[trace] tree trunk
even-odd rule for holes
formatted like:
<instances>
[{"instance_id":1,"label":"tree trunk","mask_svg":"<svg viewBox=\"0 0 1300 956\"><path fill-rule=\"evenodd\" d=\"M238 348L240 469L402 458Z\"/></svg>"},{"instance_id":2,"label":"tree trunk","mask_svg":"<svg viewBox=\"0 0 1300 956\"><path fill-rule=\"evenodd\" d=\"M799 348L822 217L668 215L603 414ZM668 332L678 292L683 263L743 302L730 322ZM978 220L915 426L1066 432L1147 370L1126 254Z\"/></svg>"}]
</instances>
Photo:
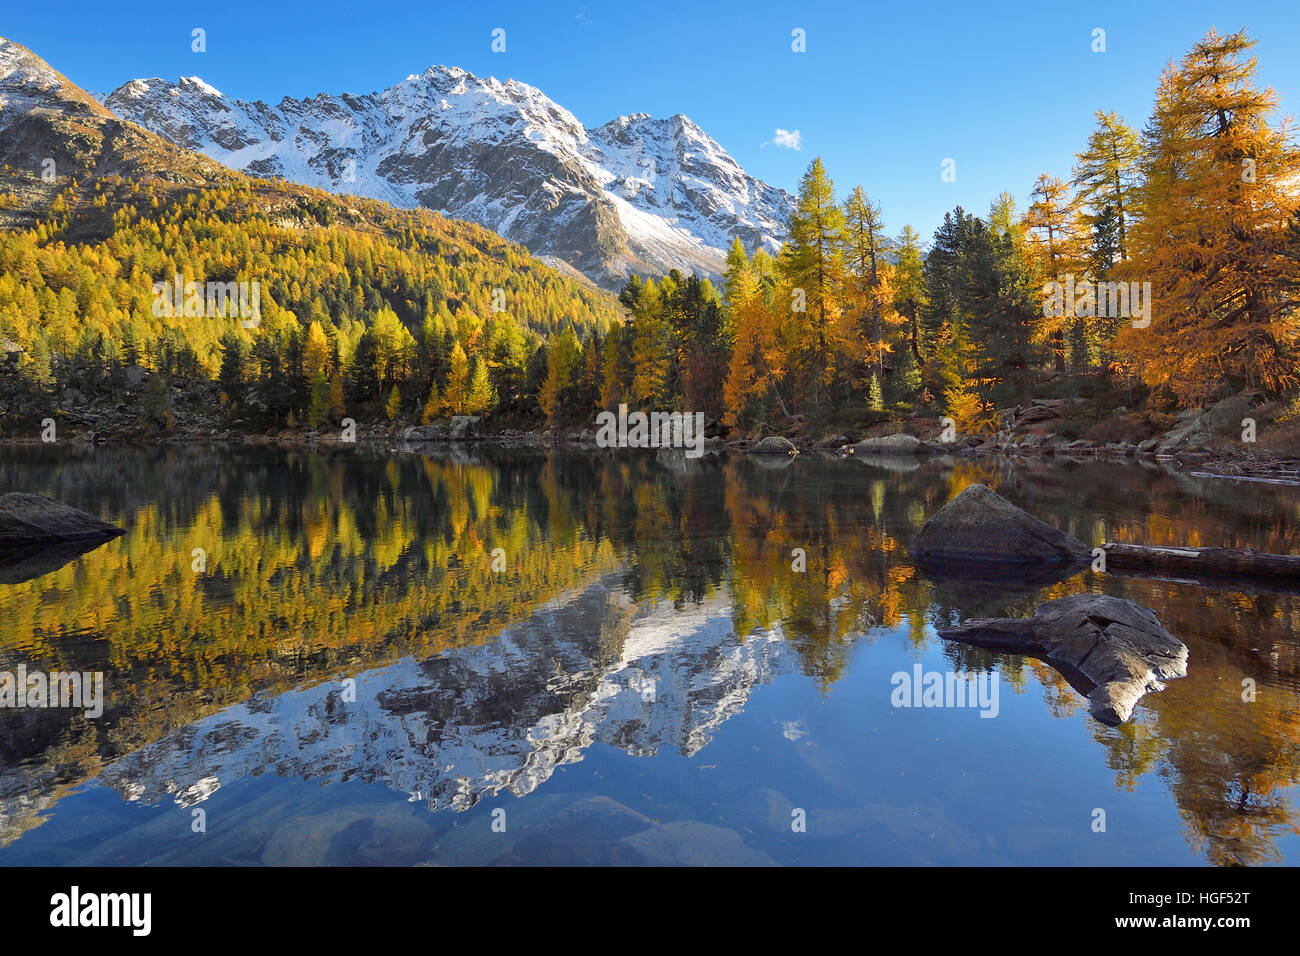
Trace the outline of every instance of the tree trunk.
<instances>
[{"instance_id":1,"label":"tree trunk","mask_svg":"<svg viewBox=\"0 0 1300 956\"><path fill-rule=\"evenodd\" d=\"M1103 544L1106 568L1117 570L1142 570L1189 575L1200 577L1271 578L1300 581L1300 555L1281 555L1257 552L1252 549L1240 549L1169 547L1155 547L1117 543Z\"/></svg>"}]
</instances>

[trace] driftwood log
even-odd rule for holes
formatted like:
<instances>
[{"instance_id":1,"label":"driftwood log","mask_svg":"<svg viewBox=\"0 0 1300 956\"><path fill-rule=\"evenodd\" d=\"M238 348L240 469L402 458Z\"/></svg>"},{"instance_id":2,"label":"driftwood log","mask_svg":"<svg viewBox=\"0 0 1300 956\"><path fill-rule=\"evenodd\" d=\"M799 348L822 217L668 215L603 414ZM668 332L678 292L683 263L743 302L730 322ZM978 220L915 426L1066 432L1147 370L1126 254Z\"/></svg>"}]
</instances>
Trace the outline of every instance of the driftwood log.
<instances>
[{"instance_id":1,"label":"driftwood log","mask_svg":"<svg viewBox=\"0 0 1300 956\"><path fill-rule=\"evenodd\" d=\"M1258 552L1253 549L1158 547L1106 542L1103 546L1106 570L1127 571L1150 571L1169 574L1182 574L1197 577L1267 578L1300 581L1300 555L1283 555Z\"/></svg>"},{"instance_id":2,"label":"driftwood log","mask_svg":"<svg viewBox=\"0 0 1300 956\"><path fill-rule=\"evenodd\" d=\"M1076 689L1089 697L1091 715L1110 726L1128 721L1137 702L1149 690L1163 690L1165 680L1187 676L1188 648L1161 625L1154 612L1127 600L1107 595L1081 594L1053 600L1041 605L1031 619L998 618L969 620L957 627L937 629L941 637L998 651L1030 655L1052 664Z\"/></svg>"}]
</instances>

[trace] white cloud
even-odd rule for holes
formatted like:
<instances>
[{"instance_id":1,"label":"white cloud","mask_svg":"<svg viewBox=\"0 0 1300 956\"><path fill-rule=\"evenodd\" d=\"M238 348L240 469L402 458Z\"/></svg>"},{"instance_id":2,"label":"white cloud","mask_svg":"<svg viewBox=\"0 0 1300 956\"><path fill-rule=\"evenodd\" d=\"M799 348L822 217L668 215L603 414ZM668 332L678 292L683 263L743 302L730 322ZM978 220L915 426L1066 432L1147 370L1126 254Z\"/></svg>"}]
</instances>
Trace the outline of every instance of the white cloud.
<instances>
[{"instance_id":1,"label":"white cloud","mask_svg":"<svg viewBox=\"0 0 1300 956\"><path fill-rule=\"evenodd\" d=\"M782 129L776 128L773 140L764 143L763 146L772 145L797 151L801 151L801 134L799 130L789 131Z\"/></svg>"}]
</instances>

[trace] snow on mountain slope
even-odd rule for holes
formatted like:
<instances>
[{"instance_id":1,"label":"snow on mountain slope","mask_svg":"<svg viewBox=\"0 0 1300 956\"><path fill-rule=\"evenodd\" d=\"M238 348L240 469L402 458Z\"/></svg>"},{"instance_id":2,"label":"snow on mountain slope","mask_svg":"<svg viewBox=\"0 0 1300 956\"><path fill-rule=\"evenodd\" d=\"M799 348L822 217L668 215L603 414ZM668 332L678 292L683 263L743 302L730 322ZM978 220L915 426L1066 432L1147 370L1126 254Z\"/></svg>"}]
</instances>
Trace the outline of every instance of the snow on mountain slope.
<instances>
[{"instance_id":1,"label":"snow on mountain slope","mask_svg":"<svg viewBox=\"0 0 1300 956\"><path fill-rule=\"evenodd\" d=\"M0 38L0 116L11 110L14 116L20 111L41 105L48 99L52 91L60 92L72 86L64 77L20 44Z\"/></svg>"},{"instance_id":2,"label":"snow on mountain slope","mask_svg":"<svg viewBox=\"0 0 1300 956\"><path fill-rule=\"evenodd\" d=\"M779 249L793 197L748 175L724 149L684 115L659 120L637 113L588 131L573 115L528 84L479 77L457 68L436 66L378 93L285 99L275 106L230 99L198 78L132 80L102 99L114 113L231 167L262 176L277 176L340 193L355 193L406 206L420 205L486 226L542 255L566 261L601 283L615 285L632 272L662 272L672 268L718 275L731 238L738 235L748 248Z\"/></svg>"},{"instance_id":3,"label":"snow on mountain slope","mask_svg":"<svg viewBox=\"0 0 1300 956\"><path fill-rule=\"evenodd\" d=\"M591 131L583 155L594 177L610 196L620 198L638 211L685 229L709 247L725 250L735 235L751 250L762 246L775 253L786 234L786 223L794 197L749 176L729 154L690 119L680 113L668 119L654 119L645 113L621 117Z\"/></svg>"}]
</instances>

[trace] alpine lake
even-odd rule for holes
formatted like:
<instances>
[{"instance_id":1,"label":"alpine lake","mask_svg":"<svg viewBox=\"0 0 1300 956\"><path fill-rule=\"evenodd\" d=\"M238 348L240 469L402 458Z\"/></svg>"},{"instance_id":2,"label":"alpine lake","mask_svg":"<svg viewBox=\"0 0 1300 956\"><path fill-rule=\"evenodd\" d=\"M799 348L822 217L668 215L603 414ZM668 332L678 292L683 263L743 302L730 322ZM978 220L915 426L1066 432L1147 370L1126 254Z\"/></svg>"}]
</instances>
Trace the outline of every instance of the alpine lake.
<instances>
[{"instance_id":1,"label":"alpine lake","mask_svg":"<svg viewBox=\"0 0 1300 956\"><path fill-rule=\"evenodd\" d=\"M797 457L543 449L482 443L417 452L354 445L0 447L2 487L50 496L124 527L128 533L52 568L0 569L0 672L102 674L102 714L64 707L0 707L0 865L500 865L507 864L1238 865L1300 862L1300 594L1267 583L1220 585L1084 570L1062 580L991 587L927 578L907 552L924 519L976 481L1091 546L1110 541L1300 553L1300 488L1190 477L1171 464L1148 462ZM1143 697L1129 722L1109 727L1090 717L1085 698L1047 663L943 641L935 628L974 617L1031 615L1044 600L1084 592L1110 593L1148 607L1190 650L1187 676ZM958 707L897 690L931 673L968 676L980 691Z\"/></svg>"}]
</instances>

